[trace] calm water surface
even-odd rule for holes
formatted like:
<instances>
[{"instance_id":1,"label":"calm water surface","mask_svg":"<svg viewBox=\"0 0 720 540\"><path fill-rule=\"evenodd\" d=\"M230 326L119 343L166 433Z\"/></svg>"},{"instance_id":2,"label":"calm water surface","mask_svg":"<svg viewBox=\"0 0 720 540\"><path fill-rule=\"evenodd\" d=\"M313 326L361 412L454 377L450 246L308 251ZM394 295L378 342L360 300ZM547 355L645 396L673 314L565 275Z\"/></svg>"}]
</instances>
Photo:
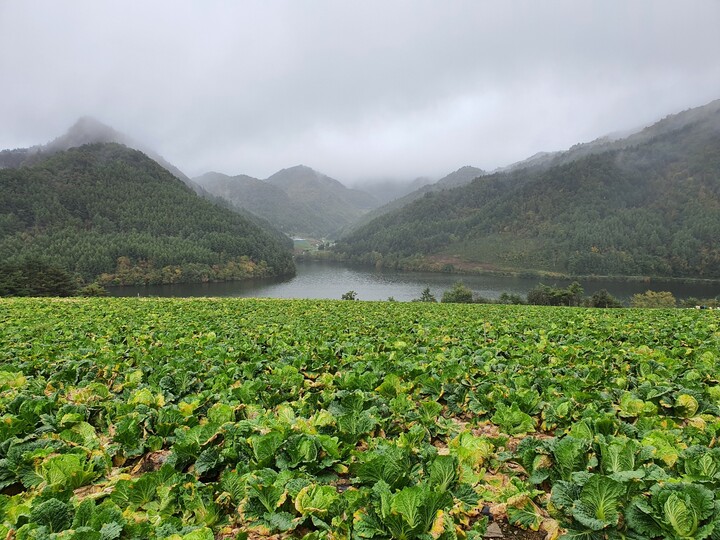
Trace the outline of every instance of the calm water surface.
<instances>
[{"instance_id":1,"label":"calm water surface","mask_svg":"<svg viewBox=\"0 0 720 540\"><path fill-rule=\"evenodd\" d=\"M485 276L463 276L433 273L403 272L345 265L340 263L306 261L297 263L297 275L290 278L271 278L236 282L111 288L109 292L114 296L211 297L261 297L286 298L340 299L341 295L351 290L355 291L360 300L387 300L390 296L399 301L408 301L419 298L424 288L428 287L438 300L459 279L477 294L494 300L504 292L525 296L528 291L541 283L563 287L570 283L565 281L534 278L509 278ZM711 298L720 294L720 284L683 284L656 281L649 283L625 283L609 281L581 282L587 295L604 288L619 299L628 300L633 294L644 292L649 289L657 291L670 291L678 298L696 297Z\"/></svg>"}]
</instances>

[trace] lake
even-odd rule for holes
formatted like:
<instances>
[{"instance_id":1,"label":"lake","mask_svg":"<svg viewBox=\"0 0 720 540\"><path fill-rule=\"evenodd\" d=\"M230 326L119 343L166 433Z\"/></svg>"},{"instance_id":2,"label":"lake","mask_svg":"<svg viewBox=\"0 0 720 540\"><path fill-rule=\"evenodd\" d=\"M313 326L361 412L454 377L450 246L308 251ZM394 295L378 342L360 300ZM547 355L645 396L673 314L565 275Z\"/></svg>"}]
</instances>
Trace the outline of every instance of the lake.
<instances>
[{"instance_id":1,"label":"lake","mask_svg":"<svg viewBox=\"0 0 720 540\"><path fill-rule=\"evenodd\" d=\"M486 276L460 276L451 274L381 270L330 262L303 261L297 263L297 273L294 277L282 278L271 278L234 282L193 284L163 285L140 287L116 287L108 289L111 296L210 297L261 297L286 298L340 299L343 294L351 290L355 291L359 300L387 300L390 296L399 301L408 301L419 298L424 288L428 287L438 300L459 279L477 294L487 298L496 299L504 292L525 296L527 292L542 282L548 285L563 287L569 285L568 281L535 278L517 278ZM603 288L622 300L628 300L634 293L642 293L649 289L657 291L671 291L678 299L691 297L712 298L720 294L720 284L687 284L657 281L649 282L581 281L587 296Z\"/></svg>"}]
</instances>

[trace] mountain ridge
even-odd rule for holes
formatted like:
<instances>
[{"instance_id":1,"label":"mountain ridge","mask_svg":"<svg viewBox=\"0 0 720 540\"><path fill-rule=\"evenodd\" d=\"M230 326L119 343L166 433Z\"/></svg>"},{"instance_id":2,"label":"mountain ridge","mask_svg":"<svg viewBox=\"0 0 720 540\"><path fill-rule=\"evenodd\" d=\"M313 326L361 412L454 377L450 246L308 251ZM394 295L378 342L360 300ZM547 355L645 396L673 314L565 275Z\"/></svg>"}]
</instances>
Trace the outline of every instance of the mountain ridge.
<instances>
[{"instance_id":1,"label":"mountain ridge","mask_svg":"<svg viewBox=\"0 0 720 540\"><path fill-rule=\"evenodd\" d=\"M211 193L226 198L234 205L254 213L275 224L286 233L294 236L305 235L322 238L331 236L351 222L377 205L377 201L370 195L360 190L348 188L339 181L304 165L299 165L280 170L264 180L244 175L231 176L218 173L207 173L193 180Z\"/></svg>"},{"instance_id":2,"label":"mountain ridge","mask_svg":"<svg viewBox=\"0 0 720 540\"><path fill-rule=\"evenodd\" d=\"M711 117L720 111L720 98L698 107L686 109L677 113L670 114L640 129L621 131L602 136L588 142L577 143L566 150L543 152L539 152L528 158L498 169L492 172L506 172L525 167L537 167L552 166L570 162L584 156L595 154L612 150L621 150L626 147L646 142L656 135L679 130L693 123L703 124L706 118ZM623 138L622 133L628 134Z\"/></svg>"}]
</instances>

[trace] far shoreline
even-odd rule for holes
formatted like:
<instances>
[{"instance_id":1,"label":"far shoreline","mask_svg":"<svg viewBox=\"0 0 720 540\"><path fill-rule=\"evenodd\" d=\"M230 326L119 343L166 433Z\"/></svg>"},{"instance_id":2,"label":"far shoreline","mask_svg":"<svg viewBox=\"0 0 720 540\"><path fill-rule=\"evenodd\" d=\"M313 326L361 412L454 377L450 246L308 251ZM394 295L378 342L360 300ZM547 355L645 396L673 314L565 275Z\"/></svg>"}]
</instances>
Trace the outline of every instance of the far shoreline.
<instances>
[{"instance_id":1,"label":"far shoreline","mask_svg":"<svg viewBox=\"0 0 720 540\"><path fill-rule=\"evenodd\" d=\"M463 262L449 263L444 264L418 261L418 265L400 263L395 265L385 265L381 262L374 264L361 261L357 261L329 251L317 251L296 254L293 260L302 261L335 262L365 268L384 269L409 272L425 272L441 274L464 276L481 276L532 279L546 279L550 280L596 282L601 281L621 283L666 283L696 285L720 285L720 278L685 277L630 275L601 275L597 274L581 275L574 275L544 270L499 268L489 264Z\"/></svg>"}]
</instances>

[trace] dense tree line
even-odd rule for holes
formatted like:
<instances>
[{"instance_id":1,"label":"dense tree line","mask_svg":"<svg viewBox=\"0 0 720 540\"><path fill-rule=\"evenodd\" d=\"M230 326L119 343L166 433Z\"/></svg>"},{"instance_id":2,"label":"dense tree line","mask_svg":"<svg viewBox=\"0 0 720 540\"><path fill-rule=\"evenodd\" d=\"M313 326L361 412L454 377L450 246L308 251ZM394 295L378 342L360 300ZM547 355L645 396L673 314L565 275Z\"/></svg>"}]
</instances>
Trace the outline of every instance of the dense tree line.
<instances>
[{"instance_id":1,"label":"dense tree line","mask_svg":"<svg viewBox=\"0 0 720 540\"><path fill-rule=\"evenodd\" d=\"M208 279L231 279L253 275L279 275L295 272L290 252L291 244L236 213L200 198L184 184L142 153L116 144L93 144L59 153L31 166L0 170L0 260L15 263L27 257L44 257L53 264L90 281L103 274L118 275L122 264L148 270L148 281L157 279L159 270L172 266L173 270L193 268ZM185 272L185 280L192 280L190 272Z\"/></svg>"},{"instance_id":2,"label":"dense tree line","mask_svg":"<svg viewBox=\"0 0 720 540\"><path fill-rule=\"evenodd\" d=\"M451 255L469 263L489 263L498 268L548 270L574 275L639 275L720 278L720 158L720 113L709 120L665 133L643 136L640 141L570 161L484 176L463 187L426 195L422 199L376 219L336 243L336 252L358 262L413 268Z\"/></svg>"},{"instance_id":3,"label":"dense tree line","mask_svg":"<svg viewBox=\"0 0 720 540\"><path fill-rule=\"evenodd\" d=\"M42 259L34 258L26 258L20 261L10 262L0 262L0 296L72 296L79 292L78 284L68 272L61 267L55 266Z\"/></svg>"}]
</instances>

